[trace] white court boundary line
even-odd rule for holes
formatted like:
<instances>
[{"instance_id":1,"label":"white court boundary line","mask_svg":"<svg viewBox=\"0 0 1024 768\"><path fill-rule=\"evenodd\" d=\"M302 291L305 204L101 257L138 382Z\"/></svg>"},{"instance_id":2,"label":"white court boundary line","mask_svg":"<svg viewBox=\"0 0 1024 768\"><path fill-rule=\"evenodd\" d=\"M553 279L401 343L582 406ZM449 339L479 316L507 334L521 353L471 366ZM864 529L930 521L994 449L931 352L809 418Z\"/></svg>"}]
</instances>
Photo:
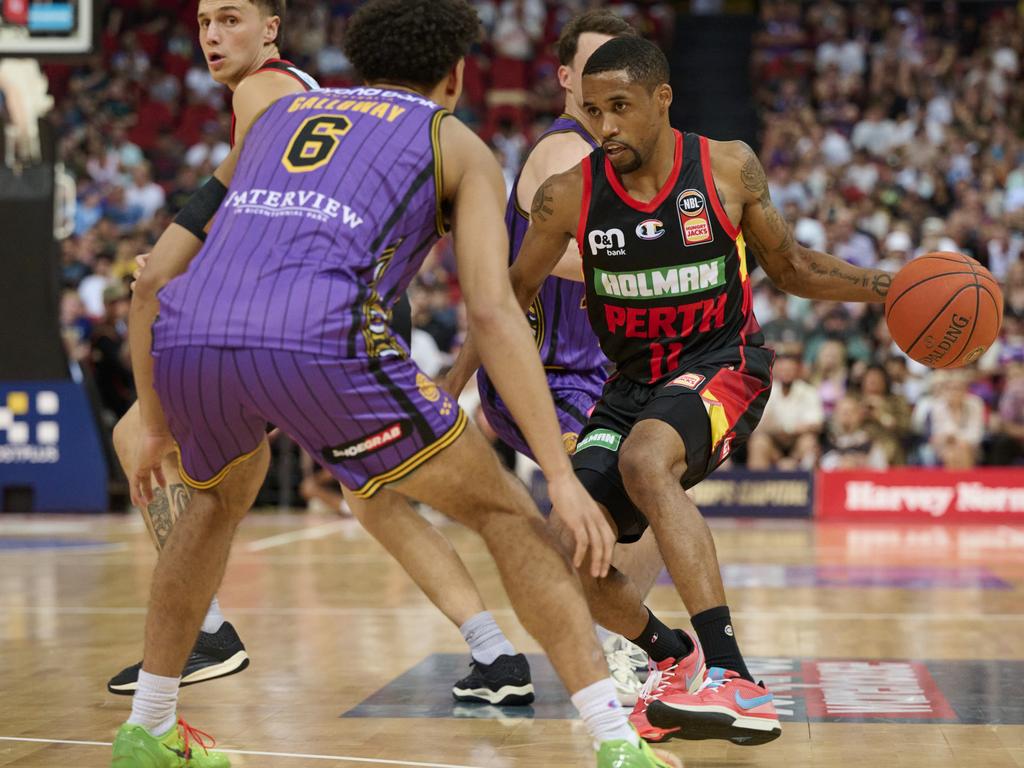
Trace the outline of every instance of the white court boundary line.
<instances>
[{"instance_id":1,"label":"white court boundary line","mask_svg":"<svg viewBox=\"0 0 1024 768\"><path fill-rule=\"evenodd\" d=\"M322 539L331 534L352 526L352 522L347 520L340 520L312 527L306 527L296 530L252 541L247 544L245 548L251 552L262 551L300 541Z\"/></svg>"},{"instance_id":2,"label":"white court boundary line","mask_svg":"<svg viewBox=\"0 0 1024 768\"><path fill-rule=\"evenodd\" d=\"M404 766L409 766L413 768L484 768L479 766L458 765L396 760L377 758L368 758L349 756L327 755L222 749L216 751L232 754L254 756L265 756L287 758L295 758L381 765ZM0 736L0 741L84 746L111 747L112 742L103 742L68 740Z\"/></svg>"}]
</instances>

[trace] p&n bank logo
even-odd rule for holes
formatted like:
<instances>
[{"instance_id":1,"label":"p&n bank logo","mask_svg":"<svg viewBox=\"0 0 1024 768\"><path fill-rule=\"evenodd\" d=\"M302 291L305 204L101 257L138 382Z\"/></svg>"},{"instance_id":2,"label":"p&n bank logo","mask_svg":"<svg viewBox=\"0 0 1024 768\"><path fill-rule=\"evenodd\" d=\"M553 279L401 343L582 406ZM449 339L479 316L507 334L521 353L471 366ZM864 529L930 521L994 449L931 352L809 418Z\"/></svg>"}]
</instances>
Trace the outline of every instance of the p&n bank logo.
<instances>
[{"instance_id":1,"label":"p&n bank logo","mask_svg":"<svg viewBox=\"0 0 1024 768\"><path fill-rule=\"evenodd\" d=\"M54 464L60 461L59 443L60 435L59 423L56 419L60 411L60 400L58 394L52 391L42 391L35 393L34 398L28 392L12 391L7 393L6 400L0 408L0 464Z\"/></svg>"},{"instance_id":2,"label":"p&n bank logo","mask_svg":"<svg viewBox=\"0 0 1024 768\"><path fill-rule=\"evenodd\" d=\"M605 231L595 230L588 232L588 242L593 256L598 256L601 251L606 251L608 256L623 256L626 254L625 247L625 235L621 229L616 228Z\"/></svg>"}]
</instances>

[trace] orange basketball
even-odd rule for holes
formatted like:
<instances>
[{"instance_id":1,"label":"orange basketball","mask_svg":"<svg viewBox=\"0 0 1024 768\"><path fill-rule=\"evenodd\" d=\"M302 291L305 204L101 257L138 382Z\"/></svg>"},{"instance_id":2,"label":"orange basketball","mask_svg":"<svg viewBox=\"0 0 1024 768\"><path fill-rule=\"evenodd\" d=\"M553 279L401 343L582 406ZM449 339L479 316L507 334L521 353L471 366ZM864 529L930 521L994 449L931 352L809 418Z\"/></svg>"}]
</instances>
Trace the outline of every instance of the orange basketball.
<instances>
[{"instance_id":1,"label":"orange basketball","mask_svg":"<svg viewBox=\"0 0 1024 768\"><path fill-rule=\"evenodd\" d=\"M933 368L958 368L976 361L996 339L1002 322L1003 299L1000 287L989 271L973 259L960 253L932 252L914 259L895 275L885 304L885 314L890 334L899 347L914 360Z\"/></svg>"}]
</instances>

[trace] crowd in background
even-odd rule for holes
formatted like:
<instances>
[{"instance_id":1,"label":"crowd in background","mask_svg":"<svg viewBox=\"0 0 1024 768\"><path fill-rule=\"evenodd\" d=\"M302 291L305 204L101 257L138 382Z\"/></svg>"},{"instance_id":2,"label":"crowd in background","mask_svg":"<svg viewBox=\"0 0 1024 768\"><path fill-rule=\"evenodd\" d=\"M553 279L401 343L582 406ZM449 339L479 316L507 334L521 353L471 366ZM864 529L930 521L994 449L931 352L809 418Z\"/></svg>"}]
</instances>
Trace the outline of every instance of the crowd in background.
<instances>
[{"instance_id":1,"label":"crowd in background","mask_svg":"<svg viewBox=\"0 0 1024 768\"><path fill-rule=\"evenodd\" d=\"M916 255L935 250L958 250L981 260L1004 285L1006 308L1002 338L976 366L961 372L929 372L897 352L878 307L805 302L776 292L758 273L755 311L779 357L772 396L762 426L739 461L753 468L886 467L910 463L956 467L1020 462L1024 456L1024 110L1024 23L1016 8L957 4L764 0L752 58L752 78L764 126L759 153L769 174L773 199L804 244L860 265L897 269ZM194 4L155 0L138 0L107 6L100 52L88 66L49 66L61 158L78 185L74 234L62 243L62 325L72 367L95 382L109 424L134 400L126 339L127 287L136 254L145 253L184 203L229 151L230 108L227 91L210 79L197 42ZM563 107L553 43L563 22L588 3L538 0L476 0L487 33L467 64L466 93L457 113L489 141L511 181L534 138ZM449 243L441 242L410 290L415 323L414 356L430 374L444 369L466 329ZM356 0L293 0L284 28L286 56L326 85L349 85L355 78L340 44ZM677 22L670 2L611 3L647 36L668 47Z\"/></svg>"},{"instance_id":2,"label":"crowd in background","mask_svg":"<svg viewBox=\"0 0 1024 768\"><path fill-rule=\"evenodd\" d=\"M757 290L756 311L771 344L780 353L772 399L747 457L750 466L886 467L908 463L968 468L980 463L1007 464L1021 460L1024 431L1024 91L1024 15L1013 4L856 2L765 0L753 56L753 78L764 131L759 153L768 173L773 200L788 219L800 243L860 266L897 270L914 257L932 251L959 251L980 260L1003 285L1006 305L1002 338L973 368L932 372L906 359L892 343L880 306L811 303L780 294L764 281Z\"/></svg>"}]
</instances>

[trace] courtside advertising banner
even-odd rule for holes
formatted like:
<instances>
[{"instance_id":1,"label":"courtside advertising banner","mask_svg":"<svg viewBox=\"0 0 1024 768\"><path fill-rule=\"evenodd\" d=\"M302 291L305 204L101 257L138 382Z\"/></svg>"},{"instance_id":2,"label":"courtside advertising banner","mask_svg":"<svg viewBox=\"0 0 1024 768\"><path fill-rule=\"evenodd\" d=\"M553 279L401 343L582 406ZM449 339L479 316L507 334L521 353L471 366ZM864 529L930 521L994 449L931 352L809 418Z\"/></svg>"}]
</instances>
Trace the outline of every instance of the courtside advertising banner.
<instances>
[{"instance_id":1,"label":"courtside advertising banner","mask_svg":"<svg viewBox=\"0 0 1024 768\"><path fill-rule=\"evenodd\" d=\"M705 516L808 518L812 517L814 494L814 482L812 473L803 471L788 472L780 471L752 472L748 471L717 471L687 492Z\"/></svg>"},{"instance_id":2,"label":"courtside advertising banner","mask_svg":"<svg viewBox=\"0 0 1024 768\"><path fill-rule=\"evenodd\" d=\"M15 495L31 497L33 511L99 512L108 508L106 463L93 415L83 389L73 381L35 381L31 382L0 382L0 502Z\"/></svg>"},{"instance_id":3,"label":"courtside advertising banner","mask_svg":"<svg viewBox=\"0 0 1024 768\"><path fill-rule=\"evenodd\" d=\"M893 522L992 523L1024 523L1024 468L981 468L969 471L948 471L940 469L905 468L883 472L857 471L819 472L817 480L817 514L822 519L864 522L876 521Z\"/></svg>"}]
</instances>

